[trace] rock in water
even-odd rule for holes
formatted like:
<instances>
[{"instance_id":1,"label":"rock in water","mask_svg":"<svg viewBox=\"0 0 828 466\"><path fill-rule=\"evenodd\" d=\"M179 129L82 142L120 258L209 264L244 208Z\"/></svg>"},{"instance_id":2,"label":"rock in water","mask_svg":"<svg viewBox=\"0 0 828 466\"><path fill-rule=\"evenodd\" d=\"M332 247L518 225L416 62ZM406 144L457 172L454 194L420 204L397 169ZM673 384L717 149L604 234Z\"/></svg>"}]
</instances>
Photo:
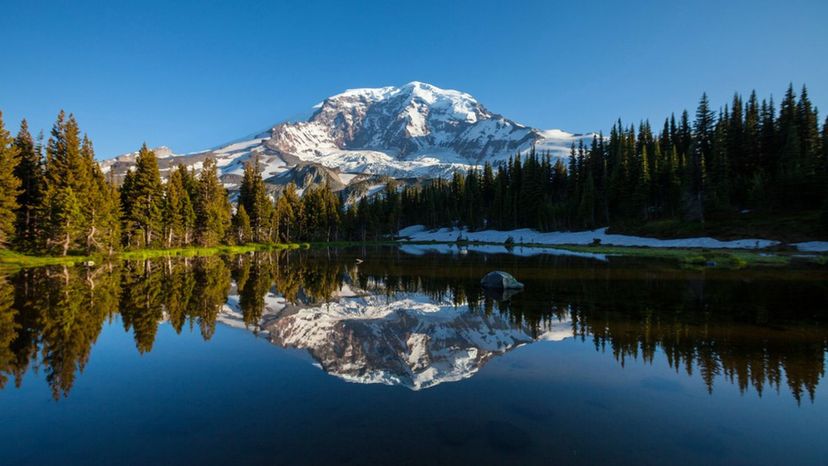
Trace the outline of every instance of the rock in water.
<instances>
[{"instance_id":1,"label":"rock in water","mask_svg":"<svg viewBox=\"0 0 828 466\"><path fill-rule=\"evenodd\" d=\"M521 289L525 286L521 282L517 281L513 276L508 273L500 271L494 271L485 275L481 280L481 285L486 288L499 289Z\"/></svg>"}]
</instances>

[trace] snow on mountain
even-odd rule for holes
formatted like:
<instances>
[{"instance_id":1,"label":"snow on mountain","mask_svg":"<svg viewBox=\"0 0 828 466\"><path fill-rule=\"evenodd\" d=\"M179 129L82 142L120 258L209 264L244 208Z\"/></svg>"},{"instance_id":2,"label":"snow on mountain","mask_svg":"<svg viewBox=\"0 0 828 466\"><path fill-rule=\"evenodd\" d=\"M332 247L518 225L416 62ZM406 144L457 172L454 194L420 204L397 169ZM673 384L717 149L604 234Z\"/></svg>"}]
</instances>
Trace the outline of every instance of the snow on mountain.
<instances>
[{"instance_id":1,"label":"snow on mountain","mask_svg":"<svg viewBox=\"0 0 828 466\"><path fill-rule=\"evenodd\" d=\"M314 111L306 121L279 123L269 130L215 149L180 155L173 154L168 148L160 148L159 163L163 175L179 163L199 170L207 156L215 159L225 183L231 186L238 183L245 163L257 156L265 177L275 184L291 175L276 177L301 165L314 164L334 170L342 186L346 186L353 173L397 177L445 177L458 170L465 170L487 162L496 164L519 152L525 152L534 146L538 151L561 157L567 155L571 145L581 140L590 143L594 134L573 134L559 130L541 131L521 124L491 112L469 94L415 81L399 87L352 89L325 99L314 107ZM116 177L122 176L134 163L136 152L101 162L102 167Z\"/></svg>"}]
</instances>

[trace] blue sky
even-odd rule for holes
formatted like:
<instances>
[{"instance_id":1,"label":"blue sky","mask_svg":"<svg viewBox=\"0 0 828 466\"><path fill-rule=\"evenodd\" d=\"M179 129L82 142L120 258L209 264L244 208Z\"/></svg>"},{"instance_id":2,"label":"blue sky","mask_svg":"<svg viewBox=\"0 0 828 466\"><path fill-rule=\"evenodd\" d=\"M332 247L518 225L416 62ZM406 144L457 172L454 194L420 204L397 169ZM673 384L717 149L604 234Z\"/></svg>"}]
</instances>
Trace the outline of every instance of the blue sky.
<instances>
[{"instance_id":1,"label":"blue sky","mask_svg":"<svg viewBox=\"0 0 828 466\"><path fill-rule=\"evenodd\" d=\"M416 80L469 92L491 110L531 126L576 131L605 130L618 118L633 122L647 117L658 122L671 111L693 107L704 90L718 107L737 91L781 95L789 83L806 84L816 105L828 111L828 4L825 0L644 2L462 1L295 1L275 2L163 1L119 2L0 0L0 34L4 43L0 73L0 108L12 132L24 116L33 128L48 131L60 107L74 113L95 143L99 159L137 149L144 140L152 146L167 145L178 153L206 148L255 132L303 112L323 98L348 88L397 85Z\"/></svg>"}]
</instances>

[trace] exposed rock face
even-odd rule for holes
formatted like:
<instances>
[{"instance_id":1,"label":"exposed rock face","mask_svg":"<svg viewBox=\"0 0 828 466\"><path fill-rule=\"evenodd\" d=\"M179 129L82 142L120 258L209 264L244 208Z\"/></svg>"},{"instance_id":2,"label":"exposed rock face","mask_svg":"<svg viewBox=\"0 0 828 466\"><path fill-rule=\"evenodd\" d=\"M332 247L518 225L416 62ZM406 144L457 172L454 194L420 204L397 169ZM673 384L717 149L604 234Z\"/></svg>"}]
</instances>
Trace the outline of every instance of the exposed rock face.
<instances>
[{"instance_id":1,"label":"exposed rock face","mask_svg":"<svg viewBox=\"0 0 828 466\"><path fill-rule=\"evenodd\" d=\"M295 184L298 189L303 191L311 187L323 185L327 184L333 191L338 191L346 186L340 179L338 170L332 169L316 164L300 163L291 169L265 179L266 183L279 186L284 186L291 182Z\"/></svg>"}]
</instances>

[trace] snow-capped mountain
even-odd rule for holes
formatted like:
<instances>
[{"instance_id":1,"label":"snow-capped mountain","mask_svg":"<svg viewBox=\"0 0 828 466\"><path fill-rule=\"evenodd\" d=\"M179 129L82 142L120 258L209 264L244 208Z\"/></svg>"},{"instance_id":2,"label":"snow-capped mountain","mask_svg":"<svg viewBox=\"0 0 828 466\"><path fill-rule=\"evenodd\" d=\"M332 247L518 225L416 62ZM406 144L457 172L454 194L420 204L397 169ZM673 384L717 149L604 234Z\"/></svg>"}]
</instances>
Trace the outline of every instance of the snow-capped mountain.
<instances>
[{"instance_id":1,"label":"snow-capped mountain","mask_svg":"<svg viewBox=\"0 0 828 466\"><path fill-rule=\"evenodd\" d=\"M422 82L412 82L399 87L353 89L330 97L315 106L312 114L306 121L281 123L262 133L218 148L179 156L165 147L159 149L159 164L163 175L179 163L199 169L207 157L215 157L225 183L230 187L238 184L245 162L257 156L264 176L274 186L286 179L295 180L296 176L284 174L298 166L306 171L309 164L326 170L326 175L338 180L341 187L350 184L357 174L396 177L439 177L488 162L496 164L519 152L524 152L535 146L538 151L550 153L554 156L566 156L571 145L581 140L591 141L593 134L573 134L558 130L543 131L526 126L491 112L470 95L459 91L442 89ZM120 156L102 162L102 167L116 176L123 175L134 163L135 153Z\"/></svg>"}]
</instances>

